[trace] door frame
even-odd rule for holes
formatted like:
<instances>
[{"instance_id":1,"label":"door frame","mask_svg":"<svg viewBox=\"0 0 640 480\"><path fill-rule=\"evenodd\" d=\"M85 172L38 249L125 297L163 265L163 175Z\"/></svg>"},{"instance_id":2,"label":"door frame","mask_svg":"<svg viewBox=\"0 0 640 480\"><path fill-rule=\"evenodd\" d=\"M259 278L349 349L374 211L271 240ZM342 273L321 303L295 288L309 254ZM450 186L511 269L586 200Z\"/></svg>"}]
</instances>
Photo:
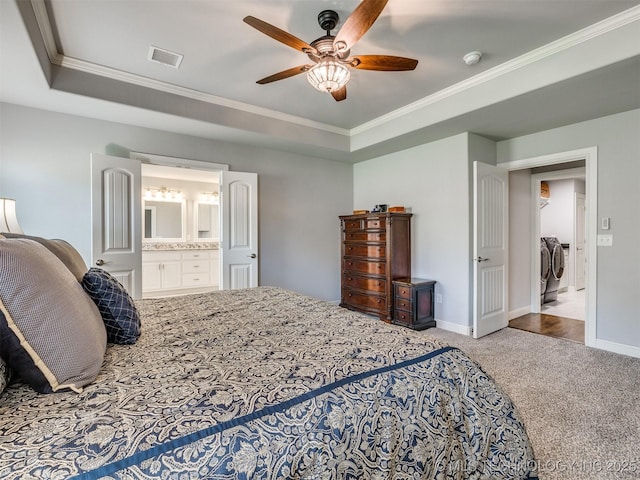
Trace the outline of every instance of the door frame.
<instances>
[{"instance_id":1,"label":"door frame","mask_svg":"<svg viewBox=\"0 0 640 480\"><path fill-rule=\"evenodd\" d=\"M586 256L587 266L585 290L585 346L598 348L597 341L597 251L596 245L597 231L597 184L598 146L593 146L585 148L516 160L499 164L510 171L526 169L576 161L584 160L586 173L586 190L587 194L586 203L587 214L585 219L586 225L586 237L587 241ZM531 275L532 289L537 281L539 293L539 272L532 269ZM539 216L538 218L538 234L539 232Z\"/></svg>"},{"instance_id":2,"label":"door frame","mask_svg":"<svg viewBox=\"0 0 640 480\"><path fill-rule=\"evenodd\" d=\"M531 175L531 185L532 207L531 211L532 227L532 237L533 243L531 251L531 270L532 274L531 307L531 313L541 313L540 296L540 282L539 280L541 268L540 248L536 240L541 237L540 230L540 211L539 204L536 202L542 181L548 181L570 179L585 175L586 169L582 167L553 171L536 174ZM575 258L575 241L571 246L572 258ZM585 290L585 316L586 314L586 301L589 293ZM589 191L586 188L586 199L589 195ZM567 276L570 270L567 268ZM538 281L533 281L535 277ZM575 204L573 208L575 212Z\"/></svg>"}]
</instances>

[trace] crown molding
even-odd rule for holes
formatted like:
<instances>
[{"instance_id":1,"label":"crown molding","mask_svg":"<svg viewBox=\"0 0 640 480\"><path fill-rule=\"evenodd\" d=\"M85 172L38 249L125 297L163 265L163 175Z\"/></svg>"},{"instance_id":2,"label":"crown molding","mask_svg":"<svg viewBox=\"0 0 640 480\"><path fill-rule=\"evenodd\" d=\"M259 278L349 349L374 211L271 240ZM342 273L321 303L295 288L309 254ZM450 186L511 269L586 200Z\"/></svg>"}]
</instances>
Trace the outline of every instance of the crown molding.
<instances>
[{"instance_id":1,"label":"crown molding","mask_svg":"<svg viewBox=\"0 0 640 480\"><path fill-rule=\"evenodd\" d=\"M351 137L399 118L433 104L515 71L563 51L567 50L583 43L629 24L640 20L640 6L636 6L564 37L499 65L463 81L453 85L389 113L350 129Z\"/></svg>"},{"instance_id":2,"label":"crown molding","mask_svg":"<svg viewBox=\"0 0 640 480\"><path fill-rule=\"evenodd\" d=\"M50 62L55 65L70 69L136 85L223 107L229 108L319 130L346 136L350 136L350 131L347 129L268 109L202 92L197 90L179 86L141 76L67 56L58 52L44 0L31 0L37 22Z\"/></svg>"},{"instance_id":3,"label":"crown molding","mask_svg":"<svg viewBox=\"0 0 640 480\"><path fill-rule=\"evenodd\" d=\"M163 82L66 56L58 52L44 0L31 0L38 25L50 62L55 65L128 83L216 105L299 125L348 137L352 137L395 120L515 71L632 23L640 20L640 5L629 9L499 65L412 103L350 129L343 128L225 98L184 87Z\"/></svg>"}]
</instances>

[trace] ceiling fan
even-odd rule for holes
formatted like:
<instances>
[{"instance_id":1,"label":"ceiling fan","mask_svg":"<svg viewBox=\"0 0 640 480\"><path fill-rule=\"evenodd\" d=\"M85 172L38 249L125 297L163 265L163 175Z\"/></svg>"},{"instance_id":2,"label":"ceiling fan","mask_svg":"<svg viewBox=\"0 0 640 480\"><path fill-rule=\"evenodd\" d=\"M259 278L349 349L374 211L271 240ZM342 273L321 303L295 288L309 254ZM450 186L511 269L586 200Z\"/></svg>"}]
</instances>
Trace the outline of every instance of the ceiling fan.
<instances>
[{"instance_id":1,"label":"ceiling fan","mask_svg":"<svg viewBox=\"0 0 640 480\"><path fill-rule=\"evenodd\" d=\"M350 51L353 46L371 27L387 4L388 0L363 0L347 19L335 36L330 34L340 20L338 14L332 10L323 10L318 16L318 22L321 28L326 31L326 35L308 43L281 29L252 16L244 17L244 22L276 40L306 54L313 63L298 66L274 74L257 81L258 84L265 84L291 77L305 72L309 81L318 91L329 92L337 102L347 98L346 85L350 78L350 69L385 71L405 71L414 69L419 61L409 58L385 55L364 55L350 56Z\"/></svg>"}]
</instances>

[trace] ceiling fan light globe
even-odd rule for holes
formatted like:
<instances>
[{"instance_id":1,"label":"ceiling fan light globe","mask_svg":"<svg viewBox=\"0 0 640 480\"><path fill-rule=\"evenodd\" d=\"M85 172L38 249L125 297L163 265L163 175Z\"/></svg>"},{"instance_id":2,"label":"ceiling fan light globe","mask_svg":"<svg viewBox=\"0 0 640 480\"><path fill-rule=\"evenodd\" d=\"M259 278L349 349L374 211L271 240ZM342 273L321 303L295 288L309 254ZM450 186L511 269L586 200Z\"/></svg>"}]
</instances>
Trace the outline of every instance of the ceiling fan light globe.
<instances>
[{"instance_id":1,"label":"ceiling fan light globe","mask_svg":"<svg viewBox=\"0 0 640 480\"><path fill-rule=\"evenodd\" d=\"M325 60L313 66L307 73L307 78L309 82L313 87L322 92L330 92L338 90L345 86L348 82L350 78L350 73L349 68L342 64L333 60Z\"/></svg>"}]
</instances>

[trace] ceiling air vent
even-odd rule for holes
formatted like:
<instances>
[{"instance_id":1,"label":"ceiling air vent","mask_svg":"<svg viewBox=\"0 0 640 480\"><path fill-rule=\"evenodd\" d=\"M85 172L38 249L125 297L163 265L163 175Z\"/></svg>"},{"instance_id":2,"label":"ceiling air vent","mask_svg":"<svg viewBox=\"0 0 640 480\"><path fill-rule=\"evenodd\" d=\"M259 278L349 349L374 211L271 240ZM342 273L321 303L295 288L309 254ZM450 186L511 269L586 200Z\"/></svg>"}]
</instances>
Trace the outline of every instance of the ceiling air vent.
<instances>
[{"instance_id":1,"label":"ceiling air vent","mask_svg":"<svg viewBox=\"0 0 640 480\"><path fill-rule=\"evenodd\" d=\"M183 58L183 55L163 49L153 46L151 46L149 50L148 59L151 61L178 69L180 65Z\"/></svg>"}]
</instances>

